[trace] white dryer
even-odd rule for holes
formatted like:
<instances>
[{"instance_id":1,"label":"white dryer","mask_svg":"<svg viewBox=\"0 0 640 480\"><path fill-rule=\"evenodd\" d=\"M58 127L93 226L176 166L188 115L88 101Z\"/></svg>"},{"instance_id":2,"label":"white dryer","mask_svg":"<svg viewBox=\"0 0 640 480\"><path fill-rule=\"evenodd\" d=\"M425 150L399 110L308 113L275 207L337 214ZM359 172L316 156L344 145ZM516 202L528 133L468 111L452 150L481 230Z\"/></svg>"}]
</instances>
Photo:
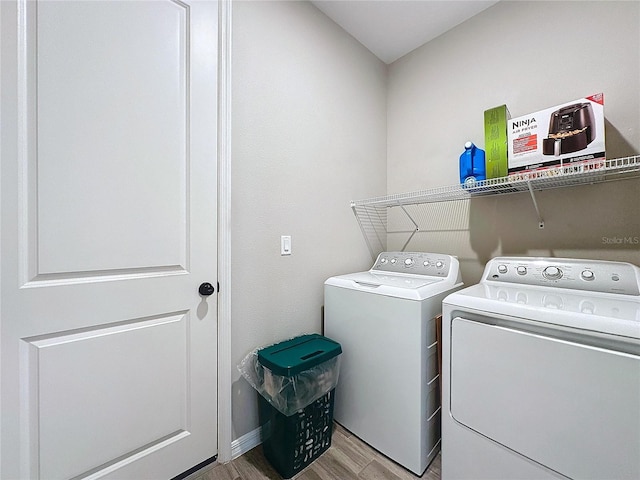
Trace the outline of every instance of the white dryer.
<instances>
[{"instance_id":1,"label":"white dryer","mask_svg":"<svg viewBox=\"0 0 640 480\"><path fill-rule=\"evenodd\" d=\"M440 449L440 399L435 317L440 315L443 297L462 286L458 260L454 257L441 254L397 252L381 253L369 271L333 277L325 282L324 334L342 344L343 351L339 384L336 390L334 417L337 422L390 458L420 476Z\"/></svg>"},{"instance_id":2,"label":"white dryer","mask_svg":"<svg viewBox=\"0 0 640 480\"><path fill-rule=\"evenodd\" d=\"M553 258L502 257L488 262L480 283L454 293L443 301L443 403L442 426L442 479L448 479L636 479L640 478L640 269L630 263Z\"/></svg>"}]
</instances>

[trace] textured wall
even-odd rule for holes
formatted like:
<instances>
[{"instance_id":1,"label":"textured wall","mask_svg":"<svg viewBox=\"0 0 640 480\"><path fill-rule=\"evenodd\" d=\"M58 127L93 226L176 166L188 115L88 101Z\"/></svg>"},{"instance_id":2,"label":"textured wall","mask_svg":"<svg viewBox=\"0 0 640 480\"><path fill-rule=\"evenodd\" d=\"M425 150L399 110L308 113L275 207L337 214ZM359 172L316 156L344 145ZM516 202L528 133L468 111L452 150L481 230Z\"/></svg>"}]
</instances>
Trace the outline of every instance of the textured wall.
<instances>
[{"instance_id":1,"label":"textured wall","mask_svg":"<svg viewBox=\"0 0 640 480\"><path fill-rule=\"evenodd\" d=\"M253 348L278 341L305 332L320 332L324 281L330 276L370 268L371 258L349 204L351 200L386 194L386 66L349 35L308 2L242 2L233 3L232 126L232 353L235 365ZM234 370L233 399L234 439L258 427L255 393ZM280 235L292 235L292 256L280 256Z\"/></svg>"},{"instance_id":2,"label":"textured wall","mask_svg":"<svg viewBox=\"0 0 640 480\"><path fill-rule=\"evenodd\" d=\"M388 106L388 194L455 184L458 180L458 158L467 139L484 146L483 113L486 109L506 103L515 117L600 92L605 94L607 157L612 158L640 154L640 2L520 2L503 1L393 63L389 69ZM406 249L452 253L460 257L465 283L477 283L486 261L498 254L564 256L624 260L640 264L639 244L609 244L607 238L640 237L640 216L636 213L640 181L636 180L540 192L537 198L546 227L540 231L532 201L527 193L432 205L415 212L431 231L417 234ZM400 248L408 234L390 234L388 249ZM407 222L393 213L390 220L403 227Z\"/></svg>"}]
</instances>

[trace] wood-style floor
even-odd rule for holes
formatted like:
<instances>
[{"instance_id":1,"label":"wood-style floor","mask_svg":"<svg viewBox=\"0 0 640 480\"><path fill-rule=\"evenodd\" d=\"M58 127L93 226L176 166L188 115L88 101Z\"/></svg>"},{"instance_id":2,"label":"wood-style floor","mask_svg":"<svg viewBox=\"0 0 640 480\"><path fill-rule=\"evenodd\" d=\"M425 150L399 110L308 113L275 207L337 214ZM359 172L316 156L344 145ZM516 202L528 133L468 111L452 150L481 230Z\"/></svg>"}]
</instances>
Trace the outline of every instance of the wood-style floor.
<instances>
[{"instance_id":1,"label":"wood-style floor","mask_svg":"<svg viewBox=\"0 0 640 480\"><path fill-rule=\"evenodd\" d=\"M381 454L343 428L335 423L331 447L310 465L292 478L299 480L351 480L355 479L372 480L407 480L421 478L425 480L440 480L440 454L437 455L422 477L418 477ZM250 451L227 464L217 464L211 469L199 476L192 480L279 480L280 476L270 465L263 455L261 445Z\"/></svg>"}]
</instances>

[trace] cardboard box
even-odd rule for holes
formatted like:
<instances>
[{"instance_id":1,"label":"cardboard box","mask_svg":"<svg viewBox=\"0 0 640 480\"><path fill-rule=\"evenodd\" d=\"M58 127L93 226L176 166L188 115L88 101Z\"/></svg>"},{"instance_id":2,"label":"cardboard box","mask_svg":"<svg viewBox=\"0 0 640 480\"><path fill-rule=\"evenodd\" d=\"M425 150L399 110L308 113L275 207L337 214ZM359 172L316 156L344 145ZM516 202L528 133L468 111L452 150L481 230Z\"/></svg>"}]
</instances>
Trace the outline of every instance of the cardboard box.
<instances>
[{"instance_id":1,"label":"cardboard box","mask_svg":"<svg viewBox=\"0 0 640 480\"><path fill-rule=\"evenodd\" d=\"M604 165L605 157L604 104L604 95L600 93L589 97L582 98L527 115L508 120L508 176L536 177L561 174L567 169L594 168Z\"/></svg>"},{"instance_id":2,"label":"cardboard box","mask_svg":"<svg viewBox=\"0 0 640 480\"><path fill-rule=\"evenodd\" d=\"M507 127L507 121L511 118L506 104L486 110L484 115L485 152L486 176L487 179L493 178L506 177L508 173L508 150Z\"/></svg>"}]
</instances>

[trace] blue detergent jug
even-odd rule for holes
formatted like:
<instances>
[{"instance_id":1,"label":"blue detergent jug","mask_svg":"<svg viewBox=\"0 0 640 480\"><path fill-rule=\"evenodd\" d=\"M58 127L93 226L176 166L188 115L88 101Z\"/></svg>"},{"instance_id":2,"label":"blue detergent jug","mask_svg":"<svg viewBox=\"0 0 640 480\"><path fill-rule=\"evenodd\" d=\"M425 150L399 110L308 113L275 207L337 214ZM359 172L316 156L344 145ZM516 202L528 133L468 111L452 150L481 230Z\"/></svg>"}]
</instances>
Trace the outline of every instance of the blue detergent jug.
<instances>
[{"instance_id":1,"label":"blue detergent jug","mask_svg":"<svg viewBox=\"0 0 640 480\"><path fill-rule=\"evenodd\" d=\"M472 142L469 141L465 143L465 151L460 156L460 183L466 186L474 185L477 181L486 180L485 157L485 151L475 146Z\"/></svg>"}]
</instances>

